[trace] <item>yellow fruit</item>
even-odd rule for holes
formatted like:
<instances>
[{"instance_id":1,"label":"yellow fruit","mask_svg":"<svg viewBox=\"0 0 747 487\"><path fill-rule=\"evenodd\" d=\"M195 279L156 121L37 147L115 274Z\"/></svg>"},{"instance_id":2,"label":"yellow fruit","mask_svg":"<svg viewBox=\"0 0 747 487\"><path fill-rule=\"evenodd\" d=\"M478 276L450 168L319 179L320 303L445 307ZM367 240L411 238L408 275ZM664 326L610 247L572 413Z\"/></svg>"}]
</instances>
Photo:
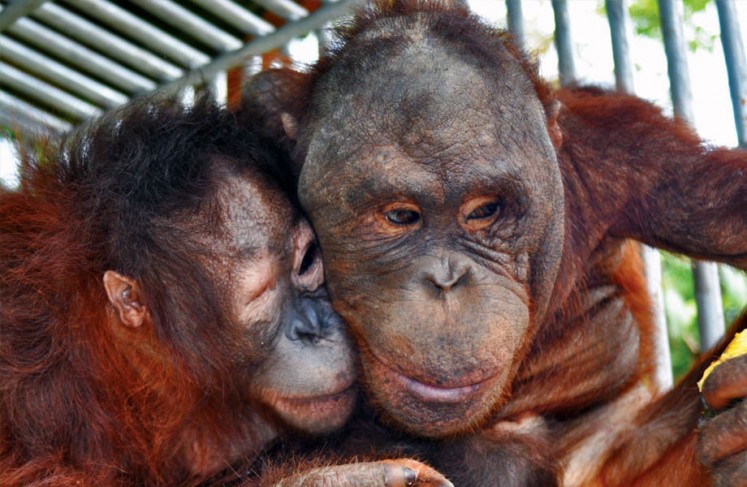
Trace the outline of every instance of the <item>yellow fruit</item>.
<instances>
[{"instance_id":1,"label":"yellow fruit","mask_svg":"<svg viewBox=\"0 0 747 487\"><path fill-rule=\"evenodd\" d=\"M735 335L734 339L730 342L725 350L720 357L711 364L704 372L702 377L698 383L698 387L701 392L703 383L713 369L726 360L742 355L747 354L747 329Z\"/></svg>"}]
</instances>

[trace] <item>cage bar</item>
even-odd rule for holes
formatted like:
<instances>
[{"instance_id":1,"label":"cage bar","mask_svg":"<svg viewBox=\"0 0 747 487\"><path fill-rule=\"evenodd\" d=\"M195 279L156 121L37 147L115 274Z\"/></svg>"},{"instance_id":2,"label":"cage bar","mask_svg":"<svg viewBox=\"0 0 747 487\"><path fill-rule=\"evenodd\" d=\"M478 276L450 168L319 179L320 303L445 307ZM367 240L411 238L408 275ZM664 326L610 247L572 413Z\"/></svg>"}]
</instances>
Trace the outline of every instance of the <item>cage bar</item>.
<instances>
[{"instance_id":1,"label":"cage bar","mask_svg":"<svg viewBox=\"0 0 747 487\"><path fill-rule=\"evenodd\" d=\"M739 146L747 149L747 89L747 63L743 41L741 36L736 5L734 0L716 0L721 32L721 38L728 75L730 91Z\"/></svg>"},{"instance_id":2,"label":"cage bar","mask_svg":"<svg viewBox=\"0 0 747 487\"><path fill-rule=\"evenodd\" d=\"M576 79L576 70L573 56L572 41L567 0L552 0L552 4L555 21L555 43L558 55L558 59L559 75L561 86L567 86L573 83Z\"/></svg>"},{"instance_id":3,"label":"cage bar","mask_svg":"<svg viewBox=\"0 0 747 487\"><path fill-rule=\"evenodd\" d=\"M655 323L655 333L653 338L655 362L654 376L656 383L661 390L669 389L673 384L673 376L662 288L661 254L655 249L641 244L641 257L643 262L647 284L647 288L652 304L652 312ZM635 94L633 72L629 44L629 18L625 0L606 0L605 4L610 30L615 73L616 89L624 93Z\"/></svg>"},{"instance_id":4,"label":"cage bar","mask_svg":"<svg viewBox=\"0 0 747 487\"><path fill-rule=\"evenodd\" d=\"M671 0L658 0L670 82L670 88L675 115L692 124L694 117L692 109L690 82L684 37L682 29L683 22L682 3ZM698 323L702 350L707 350L717 343L725 329L722 300L717 265L713 263L693 261L693 275L696 301L698 308Z\"/></svg>"},{"instance_id":5,"label":"cage bar","mask_svg":"<svg viewBox=\"0 0 747 487\"><path fill-rule=\"evenodd\" d=\"M523 13L521 4L521 0L506 0L507 16L507 21L509 30L518 46L522 49L526 49L526 44L524 30L524 26Z\"/></svg>"}]
</instances>

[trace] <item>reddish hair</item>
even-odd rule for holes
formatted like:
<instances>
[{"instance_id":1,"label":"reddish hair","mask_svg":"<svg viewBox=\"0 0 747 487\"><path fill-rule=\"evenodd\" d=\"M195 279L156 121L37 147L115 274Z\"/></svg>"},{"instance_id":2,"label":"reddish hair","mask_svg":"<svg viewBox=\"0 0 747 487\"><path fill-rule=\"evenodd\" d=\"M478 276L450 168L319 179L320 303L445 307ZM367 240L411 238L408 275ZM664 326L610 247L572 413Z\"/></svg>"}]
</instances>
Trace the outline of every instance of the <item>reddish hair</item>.
<instances>
[{"instance_id":1,"label":"reddish hair","mask_svg":"<svg viewBox=\"0 0 747 487\"><path fill-rule=\"evenodd\" d=\"M110 114L60 141L48 141L24 152L19 189L0 191L0 444L0 485L126 485L194 484L215 473L189 457L228 460L239 451L249 457L256 453L251 428L256 420L223 350L227 323L210 280L196 260L188 239L180 237L178 221L205 210L215 187L213 169L219 154L221 167L238 174L250 170L289 192L290 180L274 162L283 156L267 141L259 139L247 123L239 123L232 114L203 99L187 109L175 101L149 97ZM133 332L117 324L101 280L108 268L134 278L143 290L153 325ZM193 451L197 444L210 451Z\"/></svg>"}]
</instances>

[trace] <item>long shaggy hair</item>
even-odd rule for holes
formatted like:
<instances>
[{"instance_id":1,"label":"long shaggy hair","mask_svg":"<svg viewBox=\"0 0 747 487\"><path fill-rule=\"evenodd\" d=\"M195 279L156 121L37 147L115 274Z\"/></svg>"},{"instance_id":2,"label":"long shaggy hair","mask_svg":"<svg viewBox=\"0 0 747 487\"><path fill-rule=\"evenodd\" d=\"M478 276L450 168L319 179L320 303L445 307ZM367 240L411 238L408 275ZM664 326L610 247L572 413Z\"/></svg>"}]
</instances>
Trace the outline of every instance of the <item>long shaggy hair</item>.
<instances>
[{"instance_id":1,"label":"long shaggy hair","mask_svg":"<svg viewBox=\"0 0 747 487\"><path fill-rule=\"evenodd\" d=\"M146 98L111 113L59 141L38 140L24 150L19 189L0 191L0 472L0 485L150 485L200 482L194 467L181 460L189 445L179 441L180 434L191 429L213 432L234 450L252 450L251 419L231 372L220 330L228 325L206 272L197 265L193 248L176 221L184 221L213 204L215 156L231 172L257 171L292 198L291 181L284 169L284 155L252 130L250 120L236 121L235 116L204 98L188 109L173 99ZM130 333L115 323L101 279L108 268L135 279L142 290L153 322L146 332Z\"/></svg>"}]
</instances>

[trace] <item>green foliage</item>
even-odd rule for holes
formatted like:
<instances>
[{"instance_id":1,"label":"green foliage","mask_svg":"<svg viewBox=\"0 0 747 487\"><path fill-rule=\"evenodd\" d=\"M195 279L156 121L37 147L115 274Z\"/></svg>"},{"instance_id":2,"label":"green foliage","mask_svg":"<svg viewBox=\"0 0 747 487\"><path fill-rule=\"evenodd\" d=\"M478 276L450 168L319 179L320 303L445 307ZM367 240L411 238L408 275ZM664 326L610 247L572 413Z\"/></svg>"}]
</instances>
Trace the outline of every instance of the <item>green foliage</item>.
<instances>
[{"instance_id":1,"label":"green foliage","mask_svg":"<svg viewBox=\"0 0 747 487\"><path fill-rule=\"evenodd\" d=\"M658 0L634 0L629 7L629 12L636 34L657 39L662 39ZM716 39L717 35L708 31L694 22L693 15L704 10L711 0L684 0L684 7L685 25L687 29L686 35L689 49L693 51L700 49L712 50Z\"/></svg>"},{"instance_id":2,"label":"green foliage","mask_svg":"<svg viewBox=\"0 0 747 487\"><path fill-rule=\"evenodd\" d=\"M661 34L659 14L658 4L657 0L636 0L630 4L629 9L630 16L634 26L634 30L636 34L654 38L660 38Z\"/></svg>"},{"instance_id":3,"label":"green foliage","mask_svg":"<svg viewBox=\"0 0 747 487\"><path fill-rule=\"evenodd\" d=\"M691 366L700 352L700 347L694 291L690 260L662 252L663 278L663 288L666 314L668 325L672 363L675 380L683 375ZM720 266L719 271L725 319L727 325L734 320L747 304L747 276L743 273L727 266Z\"/></svg>"},{"instance_id":4,"label":"green foliage","mask_svg":"<svg viewBox=\"0 0 747 487\"><path fill-rule=\"evenodd\" d=\"M697 327L697 311L694 298L693 280L689 261L662 252L662 279L665 307L665 312L668 326L673 373L676 379L682 375L689 369L699 352L699 335Z\"/></svg>"},{"instance_id":5,"label":"green foliage","mask_svg":"<svg viewBox=\"0 0 747 487\"><path fill-rule=\"evenodd\" d=\"M662 252L663 291L669 335L672 364L675 380L683 375L691 366L700 352L700 345L697 321L697 307L695 303L693 281L690 260ZM747 275L727 266L720 266L719 270L725 319L727 325L732 322L747 305ZM691 52L700 49L712 50L718 36L698 24L697 13L703 12L712 0L684 0L685 35ZM629 12L636 34L656 39L662 39L658 0L632 0L629 6ZM598 12L604 16L604 2L599 0Z\"/></svg>"}]
</instances>

